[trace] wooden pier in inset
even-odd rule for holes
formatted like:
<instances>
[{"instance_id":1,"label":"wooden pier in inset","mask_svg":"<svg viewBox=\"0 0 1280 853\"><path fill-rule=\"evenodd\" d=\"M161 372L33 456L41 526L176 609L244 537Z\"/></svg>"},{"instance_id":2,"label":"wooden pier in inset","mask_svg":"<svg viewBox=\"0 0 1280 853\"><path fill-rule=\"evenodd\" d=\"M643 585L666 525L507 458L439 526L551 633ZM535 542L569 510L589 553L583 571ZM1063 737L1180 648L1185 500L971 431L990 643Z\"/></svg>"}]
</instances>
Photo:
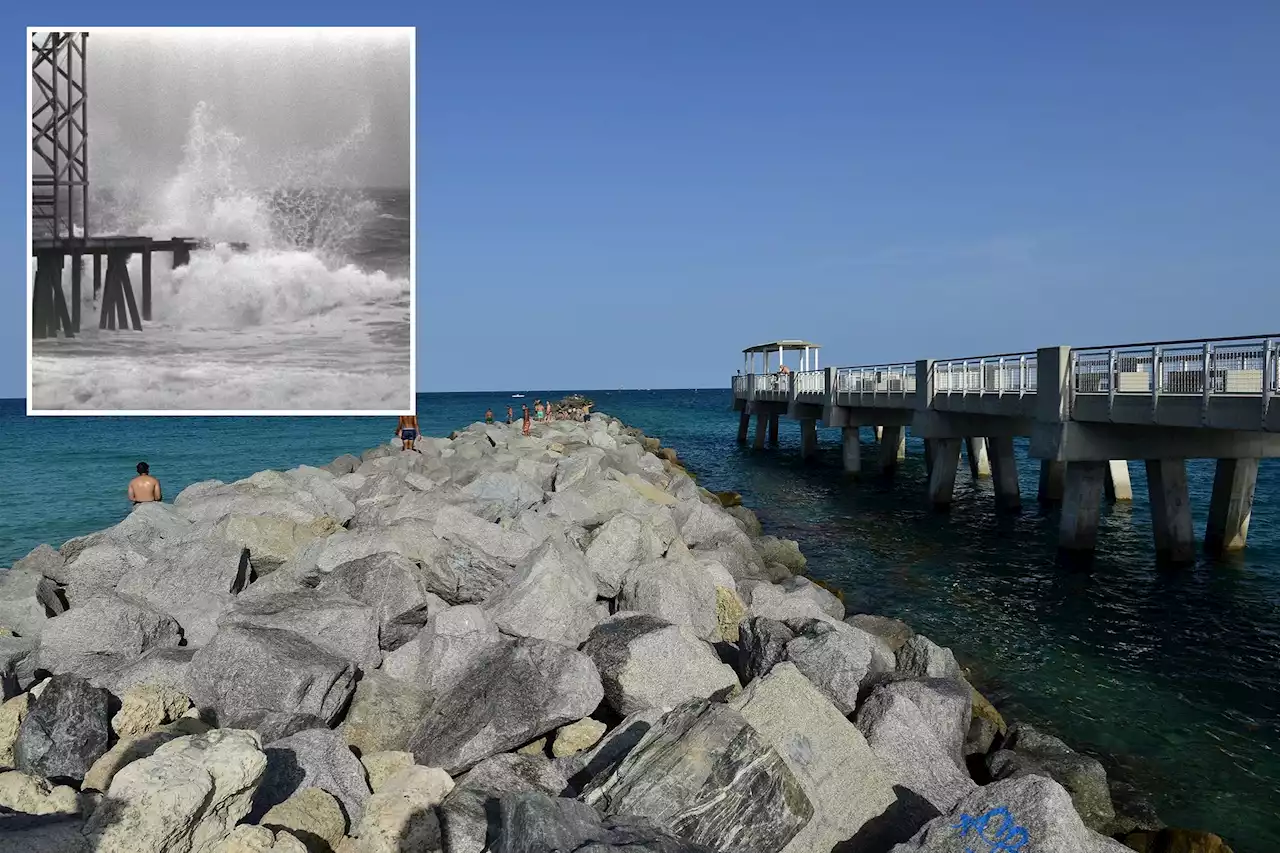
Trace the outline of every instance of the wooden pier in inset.
<instances>
[{"instance_id":1,"label":"wooden pier in inset","mask_svg":"<svg viewBox=\"0 0 1280 853\"><path fill-rule=\"evenodd\" d=\"M152 254L158 252L171 252L172 269L189 264L192 250L212 248L210 241L186 237L173 237L163 240L139 236L105 236L82 238L38 238L33 241L32 252L37 261L32 308L33 339L57 337L59 330L66 337L72 337L81 330L81 291L85 256L92 256L94 296L101 294L99 329L141 331L143 322L152 320ZM141 254L141 312L128 271L129 259L135 254ZM69 307L61 283L68 256L71 261L71 303ZM246 243L230 243L232 250L244 251L248 248ZM103 257L107 260L103 278Z\"/></svg>"}]
</instances>

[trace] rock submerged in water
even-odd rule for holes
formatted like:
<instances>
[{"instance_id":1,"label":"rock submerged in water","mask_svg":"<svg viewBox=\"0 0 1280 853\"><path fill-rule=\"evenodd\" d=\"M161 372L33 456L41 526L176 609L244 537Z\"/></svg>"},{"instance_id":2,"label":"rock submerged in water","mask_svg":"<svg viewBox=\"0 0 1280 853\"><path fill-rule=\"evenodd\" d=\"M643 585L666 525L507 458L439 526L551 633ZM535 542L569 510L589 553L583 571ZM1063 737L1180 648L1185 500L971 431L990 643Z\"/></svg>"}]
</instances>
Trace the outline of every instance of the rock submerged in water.
<instances>
[{"instance_id":1,"label":"rock submerged in water","mask_svg":"<svg viewBox=\"0 0 1280 853\"><path fill-rule=\"evenodd\" d=\"M1113 853L1116 844L1095 833L1111 804L1107 780L1082 756L1025 725L1011 727L967 684L953 654L895 620L846 612L843 594L799 575L807 566L796 543L767 536L738 498L702 490L660 443L601 415L588 423L548 422L524 438L517 427L474 425L447 439L423 439L416 454L385 446L329 464L188 487L172 505L144 505L115 527L32 553L0 581L0 611L24 627L0 642L0 720L0 806L59 813L58 825L22 824L0 809L0 851L157 851L161 853L397 853L408 848L451 853L582 851L800 853L956 850L955 826L1016 837L1020 827L1039 840L1033 850ZM1154 822L1143 810L1127 807L1113 822L1117 834ZM2 772L20 751L27 773Z\"/></svg>"}]
</instances>

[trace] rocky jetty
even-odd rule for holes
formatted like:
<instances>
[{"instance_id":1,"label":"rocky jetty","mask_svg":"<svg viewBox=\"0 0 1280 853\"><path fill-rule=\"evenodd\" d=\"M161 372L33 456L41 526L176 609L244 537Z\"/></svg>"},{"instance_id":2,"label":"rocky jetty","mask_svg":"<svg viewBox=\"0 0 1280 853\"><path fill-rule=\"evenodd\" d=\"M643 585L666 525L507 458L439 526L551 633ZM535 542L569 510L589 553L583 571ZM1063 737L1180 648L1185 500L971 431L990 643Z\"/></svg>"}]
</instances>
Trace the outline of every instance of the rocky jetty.
<instances>
[{"instance_id":1,"label":"rocky jetty","mask_svg":"<svg viewBox=\"0 0 1280 853\"><path fill-rule=\"evenodd\" d=\"M1008 725L970 684L951 652L891 618L847 613L841 597L804 577L805 560L795 543L769 537L737 496L700 489L671 449L607 416L539 424L528 438L515 427L477 424L446 439L420 439L415 453L390 444L316 468L261 472L241 481L196 483L167 504L143 504L113 528L31 552L0 580L0 852L307 853L551 853L559 851L791 853L1033 850L1042 853L1106 853L1160 848L1171 832L1129 799L1113 802L1103 765L1028 725Z\"/></svg>"}]
</instances>

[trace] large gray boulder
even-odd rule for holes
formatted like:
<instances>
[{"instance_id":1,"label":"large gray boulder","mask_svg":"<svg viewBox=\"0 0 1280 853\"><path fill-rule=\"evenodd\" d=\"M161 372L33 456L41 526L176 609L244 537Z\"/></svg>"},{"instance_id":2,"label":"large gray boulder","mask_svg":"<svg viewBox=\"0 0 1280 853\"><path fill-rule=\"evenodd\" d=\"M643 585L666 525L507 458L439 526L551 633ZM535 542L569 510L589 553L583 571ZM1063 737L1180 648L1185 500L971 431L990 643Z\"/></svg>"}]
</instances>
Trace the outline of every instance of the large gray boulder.
<instances>
[{"instance_id":1,"label":"large gray boulder","mask_svg":"<svg viewBox=\"0 0 1280 853\"><path fill-rule=\"evenodd\" d=\"M751 727L739 712L723 704L694 700L666 714L610 773L591 782L580 798L608 816L635 815L651 819L689 841L721 849L780 851L810 822L815 810L799 781L776 750Z\"/></svg>"},{"instance_id":2,"label":"large gray boulder","mask_svg":"<svg viewBox=\"0 0 1280 853\"><path fill-rule=\"evenodd\" d=\"M1097 759L1074 751L1058 738L1041 732L1022 722L1011 727L1002 744L1003 748L988 756L987 765L993 779L1000 780L1030 775L1048 776L1064 787L1070 795L1074 806L1087 827L1099 832L1107 831L1116 817L1105 768Z\"/></svg>"},{"instance_id":3,"label":"large gray boulder","mask_svg":"<svg viewBox=\"0 0 1280 853\"><path fill-rule=\"evenodd\" d=\"M260 785L254 796L251 819L257 820L272 807L283 802L299 790L311 787L321 788L334 796L342 807L350 825L358 824L370 793L363 766L337 731L317 728L304 730L267 744L264 749L267 765Z\"/></svg>"},{"instance_id":4,"label":"large gray boulder","mask_svg":"<svg viewBox=\"0 0 1280 853\"><path fill-rule=\"evenodd\" d=\"M497 626L484 610L475 605L460 605L446 609L431 617L415 639L386 656L382 670L388 676L414 684L435 696L448 692L482 658L503 641Z\"/></svg>"},{"instance_id":5,"label":"large gray boulder","mask_svg":"<svg viewBox=\"0 0 1280 853\"><path fill-rule=\"evenodd\" d=\"M718 505L714 507L700 500L685 500L673 507L672 512L682 539L690 547L711 546L736 540L743 535L733 517L724 512Z\"/></svg>"},{"instance_id":6,"label":"large gray boulder","mask_svg":"<svg viewBox=\"0 0 1280 853\"><path fill-rule=\"evenodd\" d=\"M145 565L122 578L116 587L117 592L137 597L175 618L181 625L187 642L192 645L202 645L214 636L218 617L235 603L234 596L248 585L251 573L248 550L227 542L193 540L176 544L153 556Z\"/></svg>"},{"instance_id":7,"label":"large gray boulder","mask_svg":"<svg viewBox=\"0 0 1280 853\"><path fill-rule=\"evenodd\" d=\"M914 634L913 629L906 623L900 620L872 614L861 613L848 616L844 619L846 623L884 640L895 655Z\"/></svg>"},{"instance_id":8,"label":"large gray boulder","mask_svg":"<svg viewBox=\"0 0 1280 853\"><path fill-rule=\"evenodd\" d=\"M67 601L72 608L78 607L91 598L101 593L113 591L123 578L141 569L148 559L146 555L126 544L114 541L105 540L82 550L67 562L59 573L66 585L62 592Z\"/></svg>"},{"instance_id":9,"label":"large gray boulder","mask_svg":"<svg viewBox=\"0 0 1280 853\"><path fill-rule=\"evenodd\" d=\"M16 769L33 776L57 780L68 779L80 782L97 759L108 750L112 734L110 696L106 690L93 687L84 679L68 675L57 675L50 679L38 697L31 701L19 728L13 751Z\"/></svg>"},{"instance_id":10,"label":"large gray boulder","mask_svg":"<svg viewBox=\"0 0 1280 853\"><path fill-rule=\"evenodd\" d=\"M640 741L652 726L660 720L666 712L659 709L649 708L630 714L603 735L599 742L585 752L559 758L554 761L569 780L569 794L576 795L592 780L614 769Z\"/></svg>"},{"instance_id":11,"label":"large gray boulder","mask_svg":"<svg viewBox=\"0 0 1280 853\"><path fill-rule=\"evenodd\" d=\"M676 560L657 559L630 569L624 577L616 601L619 610L648 613L664 619L674 624L688 627L700 638L709 642L718 642L721 638L720 626L717 618L717 601L716 586L710 573L699 563L691 559Z\"/></svg>"},{"instance_id":12,"label":"large gray boulder","mask_svg":"<svg viewBox=\"0 0 1280 853\"><path fill-rule=\"evenodd\" d=\"M650 521L628 513L621 513L611 518L598 528L586 552L587 563L596 581L599 596L613 598L619 593L623 579L630 570L659 558L666 550L665 544Z\"/></svg>"},{"instance_id":13,"label":"large gray boulder","mask_svg":"<svg viewBox=\"0 0 1280 853\"><path fill-rule=\"evenodd\" d=\"M456 784L439 809L446 850L450 853L485 853L491 849L489 843L499 833L498 802L503 796L523 792L539 792L552 797L564 794L567 784L565 776L552 762L542 756L532 756L514 753L503 753L484 760L456 780Z\"/></svg>"},{"instance_id":14,"label":"large gray boulder","mask_svg":"<svg viewBox=\"0 0 1280 853\"><path fill-rule=\"evenodd\" d=\"M766 563L781 564L794 574L801 574L805 569L807 562L800 550L797 542L772 536L761 536L753 539L753 545ZM844 618L844 613L842 609L839 613L830 613L837 618Z\"/></svg>"},{"instance_id":15,"label":"large gray boulder","mask_svg":"<svg viewBox=\"0 0 1280 853\"><path fill-rule=\"evenodd\" d=\"M40 544L25 556L14 562L11 570L36 572L59 583L66 583L68 579L63 575L66 559L58 550L47 544Z\"/></svg>"},{"instance_id":16,"label":"large gray boulder","mask_svg":"<svg viewBox=\"0 0 1280 853\"><path fill-rule=\"evenodd\" d=\"M37 643L36 639L8 636L0 636L0 703L28 689L34 681L36 667L35 654Z\"/></svg>"},{"instance_id":17,"label":"large gray boulder","mask_svg":"<svg viewBox=\"0 0 1280 853\"><path fill-rule=\"evenodd\" d=\"M491 849L496 853L557 853L580 850L595 853L640 853L711 853L717 848L687 841L670 833L651 820L627 816L605 816L589 805L570 799L551 797L539 791L506 795L497 802L497 831Z\"/></svg>"},{"instance_id":18,"label":"large gray boulder","mask_svg":"<svg viewBox=\"0 0 1280 853\"><path fill-rule=\"evenodd\" d=\"M38 637L48 619L64 611L64 607L58 596L56 584L34 569L11 569L0 573L0 626L22 637Z\"/></svg>"},{"instance_id":19,"label":"large gray boulder","mask_svg":"<svg viewBox=\"0 0 1280 853\"><path fill-rule=\"evenodd\" d=\"M220 619L220 626L239 625L285 630L306 638L320 648L348 659L363 669L374 669L382 663L382 653L379 643L379 625L377 616L372 608L338 591L317 589L267 596L241 601Z\"/></svg>"},{"instance_id":20,"label":"large gray boulder","mask_svg":"<svg viewBox=\"0 0 1280 853\"><path fill-rule=\"evenodd\" d=\"M329 726L346 706L354 689L355 668L348 659L329 653L295 632L249 625L230 625L222 627L211 642L195 653L188 669L188 693L198 705L211 709L221 727L234 727L244 723L256 723L260 732L264 717L273 720L272 730L263 735L277 734L293 721L321 720Z\"/></svg>"},{"instance_id":21,"label":"large gray boulder","mask_svg":"<svg viewBox=\"0 0 1280 853\"><path fill-rule=\"evenodd\" d=\"M595 480L600 475L601 463L605 456L604 452L597 448L583 448L561 458L558 462L554 482L555 492L564 492Z\"/></svg>"},{"instance_id":22,"label":"large gray boulder","mask_svg":"<svg viewBox=\"0 0 1280 853\"><path fill-rule=\"evenodd\" d=\"M690 699L723 699L739 689L740 685L733 668L721 662L712 647L687 627L677 626L655 616L625 612L616 614L595 627L582 648L599 669L607 702L616 713L623 716L648 708L670 709Z\"/></svg>"},{"instance_id":23,"label":"large gray boulder","mask_svg":"<svg viewBox=\"0 0 1280 853\"><path fill-rule=\"evenodd\" d=\"M787 646L794 638L794 634L784 623L765 617L748 617L740 623L738 649L738 672L743 684L768 674L773 667L787 658Z\"/></svg>"},{"instance_id":24,"label":"large gray boulder","mask_svg":"<svg viewBox=\"0 0 1280 853\"><path fill-rule=\"evenodd\" d=\"M400 636L392 627L413 623L396 620L412 612L444 606L443 600L428 591L425 575L416 562L400 553L392 552L380 552L338 565L321 580L317 590L322 593L335 593L363 603L372 609L379 626L380 645L385 649L397 647L409 638ZM425 624L425 616L417 625Z\"/></svg>"},{"instance_id":25,"label":"large gray boulder","mask_svg":"<svg viewBox=\"0 0 1280 853\"><path fill-rule=\"evenodd\" d=\"M843 615L843 606L835 596L806 578L797 576L787 578L777 583L750 583L741 585L752 615L765 616L780 621L788 621L800 619L821 619L838 622Z\"/></svg>"},{"instance_id":26,"label":"large gray boulder","mask_svg":"<svg viewBox=\"0 0 1280 853\"><path fill-rule=\"evenodd\" d=\"M37 659L39 668L55 673L73 673L88 677L134 663L138 657L153 649L177 647L183 638L180 627L173 618L137 598L108 593L96 597L50 621L41 636Z\"/></svg>"},{"instance_id":27,"label":"large gray boulder","mask_svg":"<svg viewBox=\"0 0 1280 853\"><path fill-rule=\"evenodd\" d=\"M951 650L937 645L924 635L916 634L906 640L896 653L897 671L906 676L920 678L956 678L963 677L960 668Z\"/></svg>"},{"instance_id":28,"label":"large gray boulder","mask_svg":"<svg viewBox=\"0 0 1280 853\"><path fill-rule=\"evenodd\" d=\"M943 815L929 821L910 840L893 847L891 853L956 853L970 849L983 852L1001 850L1041 853L1126 853L1129 848L1086 827L1074 809L1069 795L1059 784L1044 776L1028 775L991 783L970 792Z\"/></svg>"},{"instance_id":29,"label":"large gray boulder","mask_svg":"<svg viewBox=\"0 0 1280 853\"><path fill-rule=\"evenodd\" d=\"M444 540L461 544L510 566L518 565L527 558L537 544L532 538L522 533L504 528L457 507L450 506L441 509L437 516L434 527L436 535Z\"/></svg>"},{"instance_id":30,"label":"large gray boulder","mask_svg":"<svg viewBox=\"0 0 1280 853\"><path fill-rule=\"evenodd\" d=\"M972 689L967 682L957 678L928 678L924 679L905 679L889 681L876 689L903 697L915 704L932 731L938 743L948 754L958 769L967 772L964 756L964 748L972 717Z\"/></svg>"},{"instance_id":31,"label":"large gray boulder","mask_svg":"<svg viewBox=\"0 0 1280 853\"><path fill-rule=\"evenodd\" d=\"M841 622L814 619L803 623L803 629L787 645L787 658L827 696L845 714L852 714L857 707L860 692L878 676L893 672L893 657L886 644L880 639Z\"/></svg>"},{"instance_id":32,"label":"large gray boulder","mask_svg":"<svg viewBox=\"0 0 1280 853\"><path fill-rule=\"evenodd\" d=\"M87 548L106 542L113 542L149 556L179 541L192 530L192 521L186 518L177 507L159 502L150 502L136 505L126 518L113 527L69 540L58 549L69 562Z\"/></svg>"},{"instance_id":33,"label":"large gray boulder","mask_svg":"<svg viewBox=\"0 0 1280 853\"><path fill-rule=\"evenodd\" d=\"M109 690L118 697L134 687L144 685L167 687L184 694L189 690L187 679L191 661L197 649L190 646L158 646L150 649L137 658L129 660L117 668L103 672L90 678L91 683Z\"/></svg>"},{"instance_id":34,"label":"large gray boulder","mask_svg":"<svg viewBox=\"0 0 1280 853\"><path fill-rule=\"evenodd\" d=\"M897 801L892 781L858 729L790 663L780 663L766 675L750 684L731 704L766 742L775 748L794 775L815 808L813 817L784 849L788 853L827 850L866 831L874 831L874 822Z\"/></svg>"},{"instance_id":35,"label":"large gray boulder","mask_svg":"<svg viewBox=\"0 0 1280 853\"><path fill-rule=\"evenodd\" d=\"M515 572L511 564L460 541L452 541L445 544L440 554L423 562L425 581L428 590L449 604L453 605L482 602L508 587ZM533 550L532 546L522 559L526 559Z\"/></svg>"},{"instance_id":36,"label":"large gray boulder","mask_svg":"<svg viewBox=\"0 0 1280 853\"><path fill-rule=\"evenodd\" d=\"M586 717L596 709L602 697L600 677L589 656L555 643L523 638L494 645L465 670L448 692L433 692L433 700L408 744L419 764L441 767L454 776L489 756L518 747L565 724Z\"/></svg>"},{"instance_id":37,"label":"large gray boulder","mask_svg":"<svg viewBox=\"0 0 1280 853\"><path fill-rule=\"evenodd\" d=\"M475 507L478 516L492 520L516 518L520 512L542 502L544 494L543 490L516 472L488 471L480 475L461 489L461 495Z\"/></svg>"},{"instance_id":38,"label":"large gray boulder","mask_svg":"<svg viewBox=\"0 0 1280 853\"><path fill-rule=\"evenodd\" d=\"M596 601L596 584L581 553L565 541L552 539L535 551L516 572L509 588L490 599L484 607L498 627L507 634L556 642L576 648L584 641L598 620Z\"/></svg>"},{"instance_id":39,"label":"large gray boulder","mask_svg":"<svg viewBox=\"0 0 1280 853\"><path fill-rule=\"evenodd\" d=\"M330 518L307 524L299 524L289 519L263 515L248 515L233 513L216 524L214 535L232 545L248 551L255 573L266 575L294 557L311 542L338 529L336 522Z\"/></svg>"},{"instance_id":40,"label":"large gray boulder","mask_svg":"<svg viewBox=\"0 0 1280 853\"><path fill-rule=\"evenodd\" d=\"M949 753L937 740L932 729L915 703L898 693L878 688L867 699L858 710L855 722L875 754L879 758L895 784L903 786L917 797L913 817L917 825L951 809L957 801L971 792L976 786L967 774L956 766Z\"/></svg>"}]
</instances>

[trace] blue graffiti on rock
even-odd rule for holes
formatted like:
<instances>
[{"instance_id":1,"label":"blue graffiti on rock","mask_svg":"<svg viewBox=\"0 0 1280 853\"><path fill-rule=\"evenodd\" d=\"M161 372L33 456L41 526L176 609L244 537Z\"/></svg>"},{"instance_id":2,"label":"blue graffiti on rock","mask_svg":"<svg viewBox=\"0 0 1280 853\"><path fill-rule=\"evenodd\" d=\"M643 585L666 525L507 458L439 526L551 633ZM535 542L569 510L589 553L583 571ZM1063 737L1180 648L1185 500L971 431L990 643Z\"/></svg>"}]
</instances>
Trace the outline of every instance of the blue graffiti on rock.
<instances>
[{"instance_id":1,"label":"blue graffiti on rock","mask_svg":"<svg viewBox=\"0 0 1280 853\"><path fill-rule=\"evenodd\" d=\"M1028 843L1029 837L1026 829L1018 825L1007 807L1002 806L994 808L979 816L962 815L959 822L952 827L960 830L959 837L966 840L965 853L1016 853L1022 851L1029 853ZM976 849L974 843L979 845Z\"/></svg>"}]
</instances>

